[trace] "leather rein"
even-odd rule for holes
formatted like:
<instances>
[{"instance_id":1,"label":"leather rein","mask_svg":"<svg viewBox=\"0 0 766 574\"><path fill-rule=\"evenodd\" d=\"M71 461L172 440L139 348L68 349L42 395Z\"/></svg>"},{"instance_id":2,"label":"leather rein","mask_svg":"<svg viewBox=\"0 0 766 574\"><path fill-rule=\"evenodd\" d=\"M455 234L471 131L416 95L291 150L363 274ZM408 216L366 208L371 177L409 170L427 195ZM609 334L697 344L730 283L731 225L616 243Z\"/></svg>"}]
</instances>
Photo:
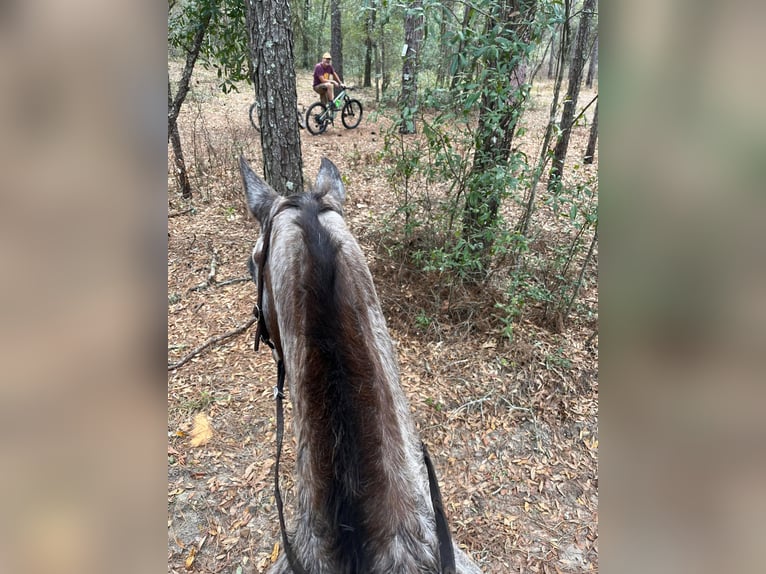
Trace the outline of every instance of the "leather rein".
<instances>
[{"instance_id":1,"label":"leather rein","mask_svg":"<svg viewBox=\"0 0 766 574\"><path fill-rule=\"evenodd\" d=\"M302 566L288 537L284 516L282 499L279 484L279 469L284 431L284 416L283 411L285 368L281 350L271 339L263 312L263 295L264 273L269 252L272 222L275 216L289 205L283 204L267 221L263 229L263 247L258 266L257 301L253 311L257 324L254 350L258 352L260 341L269 346L277 364L277 384L274 388L277 427L276 438L277 443L276 448L274 482L275 495L284 550L289 564L294 574L308 574L307 570ZM456 574L456 566L452 541L435 470L425 443L421 440L421 445L424 461L428 474L430 495L435 514L435 520L441 568L441 574Z\"/></svg>"}]
</instances>

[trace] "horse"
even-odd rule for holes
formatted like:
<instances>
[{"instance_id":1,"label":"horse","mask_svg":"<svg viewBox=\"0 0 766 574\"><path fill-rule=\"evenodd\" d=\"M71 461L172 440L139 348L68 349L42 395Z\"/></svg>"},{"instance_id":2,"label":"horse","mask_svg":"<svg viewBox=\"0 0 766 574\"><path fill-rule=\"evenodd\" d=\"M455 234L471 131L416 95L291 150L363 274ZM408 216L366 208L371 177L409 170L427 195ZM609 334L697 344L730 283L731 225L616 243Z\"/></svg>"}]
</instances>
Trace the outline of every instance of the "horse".
<instances>
[{"instance_id":1,"label":"horse","mask_svg":"<svg viewBox=\"0 0 766 574\"><path fill-rule=\"evenodd\" d=\"M268 574L482 574L477 565L451 540L432 464L421 441L400 383L396 356L369 268L361 248L345 224L342 210L347 195L336 165L323 157L312 191L283 197L255 174L243 156L239 158L247 206L262 230L247 263L258 291L256 348L260 339L269 343L278 365L280 387L286 379L293 411L293 431L296 443L294 524L289 533L285 527L278 485L280 438L275 473L277 501L284 548ZM281 406L277 416L281 434ZM279 406L283 391L277 390Z\"/></svg>"}]
</instances>

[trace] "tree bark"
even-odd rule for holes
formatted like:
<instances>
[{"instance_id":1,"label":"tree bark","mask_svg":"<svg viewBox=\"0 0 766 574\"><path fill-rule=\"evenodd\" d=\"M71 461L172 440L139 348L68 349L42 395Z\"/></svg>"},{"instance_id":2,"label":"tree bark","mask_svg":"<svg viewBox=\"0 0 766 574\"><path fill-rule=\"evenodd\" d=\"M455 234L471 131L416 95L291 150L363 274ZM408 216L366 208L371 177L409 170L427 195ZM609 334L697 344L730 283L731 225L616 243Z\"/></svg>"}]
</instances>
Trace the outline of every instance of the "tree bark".
<instances>
[{"instance_id":1,"label":"tree bark","mask_svg":"<svg viewBox=\"0 0 766 574\"><path fill-rule=\"evenodd\" d=\"M375 50L375 44L374 39L376 18L377 12L376 0L373 0L368 8L367 18L366 18L364 70L363 87L371 87L373 57Z\"/></svg>"},{"instance_id":2,"label":"tree bark","mask_svg":"<svg viewBox=\"0 0 766 574\"><path fill-rule=\"evenodd\" d=\"M175 170L174 171L183 198L188 199L192 198L192 190L186 168L181 141L176 118L171 118L169 114L168 123L168 136L172 146L174 157ZM168 78L168 89L169 107L171 104L171 94L170 81Z\"/></svg>"},{"instance_id":3,"label":"tree bark","mask_svg":"<svg viewBox=\"0 0 766 574\"><path fill-rule=\"evenodd\" d=\"M554 29L552 33L551 42L551 51L549 56L547 74L547 79L553 79L555 72L555 67L557 59L556 49L557 45L556 39L557 33L557 29Z\"/></svg>"},{"instance_id":4,"label":"tree bark","mask_svg":"<svg viewBox=\"0 0 766 574\"><path fill-rule=\"evenodd\" d=\"M598 134L598 104L597 102L594 112L593 122L592 123L586 152L583 160L585 164L592 164L594 160L596 146Z\"/></svg>"},{"instance_id":5,"label":"tree bark","mask_svg":"<svg viewBox=\"0 0 766 574\"><path fill-rule=\"evenodd\" d=\"M549 119L546 129L537 164L526 200L526 207L517 227L520 235L526 237L531 223L535 208L536 192L538 184L549 158L549 148L553 133L563 77L565 62L564 54L568 52L570 37L569 16L571 9L572 0L564 0L564 23L561 30L559 48L556 63L553 97L550 108Z\"/></svg>"},{"instance_id":6,"label":"tree bark","mask_svg":"<svg viewBox=\"0 0 766 574\"><path fill-rule=\"evenodd\" d=\"M402 88L398 104L402 114L402 121L399 131L406 134L412 134L416 132L415 120L414 116L417 106L418 77L420 60L420 54L424 33L424 17L422 0L412 0L405 12L404 27L404 40L402 72Z\"/></svg>"},{"instance_id":7,"label":"tree bark","mask_svg":"<svg viewBox=\"0 0 766 574\"><path fill-rule=\"evenodd\" d=\"M598 35L596 35L590 57L590 61L586 81L586 85L588 88L592 88L598 62Z\"/></svg>"},{"instance_id":8,"label":"tree bark","mask_svg":"<svg viewBox=\"0 0 766 574\"><path fill-rule=\"evenodd\" d=\"M301 32L302 40L302 65L303 69L311 69L312 62L313 58L310 58L309 36L309 29L308 24L310 13L310 6L311 8L310 0L304 0L303 5L303 23Z\"/></svg>"},{"instance_id":9,"label":"tree bark","mask_svg":"<svg viewBox=\"0 0 766 574\"><path fill-rule=\"evenodd\" d=\"M382 24L379 28L380 69L381 79L381 94L384 95L388 90L390 83L390 71L387 62L387 56L385 36L383 25Z\"/></svg>"},{"instance_id":10,"label":"tree bark","mask_svg":"<svg viewBox=\"0 0 766 574\"><path fill-rule=\"evenodd\" d=\"M462 34L457 51L452 57L451 72L452 76L450 85L450 89L454 90L460 80L465 68L464 61L462 60L464 51L465 43L466 31L471 24L476 11L471 5L465 4L462 23Z\"/></svg>"},{"instance_id":11,"label":"tree bark","mask_svg":"<svg viewBox=\"0 0 766 574\"><path fill-rule=\"evenodd\" d=\"M264 167L264 179L280 194L287 195L303 192L302 158L299 129L296 120L297 96L290 9L289 4L283 0L247 0L246 20L248 26L250 55L253 62L255 98L260 104L258 111Z\"/></svg>"},{"instance_id":12,"label":"tree bark","mask_svg":"<svg viewBox=\"0 0 766 574\"><path fill-rule=\"evenodd\" d=\"M327 1L323 0L321 6L318 30L326 30L329 6ZM317 60L315 62L319 60L324 52L327 51L327 47L323 38L323 34L320 33L315 36L317 45L316 46L316 56Z\"/></svg>"},{"instance_id":13,"label":"tree bark","mask_svg":"<svg viewBox=\"0 0 766 574\"><path fill-rule=\"evenodd\" d=\"M333 57L333 67L341 79L345 80L343 61L342 28L340 4L340 0L331 0L331 53Z\"/></svg>"},{"instance_id":14,"label":"tree bark","mask_svg":"<svg viewBox=\"0 0 766 574\"><path fill-rule=\"evenodd\" d=\"M583 281L585 272L589 263L593 256L598 239L598 231L596 228L587 254L585 260L579 273L577 281L574 286L572 296L563 314L563 321L566 322L581 288Z\"/></svg>"},{"instance_id":15,"label":"tree bark","mask_svg":"<svg viewBox=\"0 0 766 574\"><path fill-rule=\"evenodd\" d=\"M590 34L590 24L594 12L595 0L585 0L582 10L576 40L574 54L570 68L567 92L564 103L560 125L560 135L554 153L548 184L548 190L552 190L560 183L573 125L584 65L587 39Z\"/></svg>"},{"instance_id":16,"label":"tree bark","mask_svg":"<svg viewBox=\"0 0 766 574\"><path fill-rule=\"evenodd\" d=\"M441 55L437 71L436 80L436 86L440 88L444 87L446 79L446 72L449 68L451 60L449 45L447 40L448 20L454 8L454 4L453 0L443 0L440 11L439 34L439 51Z\"/></svg>"},{"instance_id":17,"label":"tree bark","mask_svg":"<svg viewBox=\"0 0 766 574\"><path fill-rule=\"evenodd\" d=\"M192 198L192 191L187 172L177 122L181 107L184 102L189 90L191 78L195 64L200 52L204 38L209 26L212 15L212 10L205 10L195 32L191 45L188 49L184 67L175 97L172 96L170 81L168 76L168 138L172 145L174 155L175 173L183 198Z\"/></svg>"}]
</instances>

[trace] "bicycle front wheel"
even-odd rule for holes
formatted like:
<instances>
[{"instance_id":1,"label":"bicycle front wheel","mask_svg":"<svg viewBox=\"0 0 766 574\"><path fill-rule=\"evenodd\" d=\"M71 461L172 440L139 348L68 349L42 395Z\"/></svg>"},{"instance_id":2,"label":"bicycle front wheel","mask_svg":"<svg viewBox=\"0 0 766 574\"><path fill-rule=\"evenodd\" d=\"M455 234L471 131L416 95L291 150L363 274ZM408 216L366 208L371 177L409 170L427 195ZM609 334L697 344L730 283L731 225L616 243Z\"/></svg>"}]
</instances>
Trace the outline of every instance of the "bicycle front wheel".
<instances>
[{"instance_id":1,"label":"bicycle front wheel","mask_svg":"<svg viewBox=\"0 0 766 574\"><path fill-rule=\"evenodd\" d=\"M256 131L260 132L258 120L258 103L254 102L249 109L249 118L251 123L253 127Z\"/></svg>"},{"instance_id":2,"label":"bicycle front wheel","mask_svg":"<svg viewBox=\"0 0 766 574\"><path fill-rule=\"evenodd\" d=\"M306 116L306 129L313 135L317 135L322 133L327 129L330 119L324 104L320 102L316 102L309 107Z\"/></svg>"},{"instance_id":3,"label":"bicycle front wheel","mask_svg":"<svg viewBox=\"0 0 766 574\"><path fill-rule=\"evenodd\" d=\"M356 128L359 124L362 118L363 110L362 105L358 100L352 99L345 104L342 110L341 117L343 125L348 129Z\"/></svg>"}]
</instances>

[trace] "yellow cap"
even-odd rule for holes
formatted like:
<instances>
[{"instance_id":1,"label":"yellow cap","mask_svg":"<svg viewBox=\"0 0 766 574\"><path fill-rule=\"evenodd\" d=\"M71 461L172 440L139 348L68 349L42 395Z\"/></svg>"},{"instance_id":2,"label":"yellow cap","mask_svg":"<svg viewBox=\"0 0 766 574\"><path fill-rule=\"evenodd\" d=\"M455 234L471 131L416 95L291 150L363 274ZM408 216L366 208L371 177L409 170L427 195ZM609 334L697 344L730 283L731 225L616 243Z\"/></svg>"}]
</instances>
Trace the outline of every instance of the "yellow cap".
<instances>
[{"instance_id":1,"label":"yellow cap","mask_svg":"<svg viewBox=\"0 0 766 574\"><path fill-rule=\"evenodd\" d=\"M329 52L325 52L322 57L324 59L332 59L331 54Z\"/></svg>"}]
</instances>

